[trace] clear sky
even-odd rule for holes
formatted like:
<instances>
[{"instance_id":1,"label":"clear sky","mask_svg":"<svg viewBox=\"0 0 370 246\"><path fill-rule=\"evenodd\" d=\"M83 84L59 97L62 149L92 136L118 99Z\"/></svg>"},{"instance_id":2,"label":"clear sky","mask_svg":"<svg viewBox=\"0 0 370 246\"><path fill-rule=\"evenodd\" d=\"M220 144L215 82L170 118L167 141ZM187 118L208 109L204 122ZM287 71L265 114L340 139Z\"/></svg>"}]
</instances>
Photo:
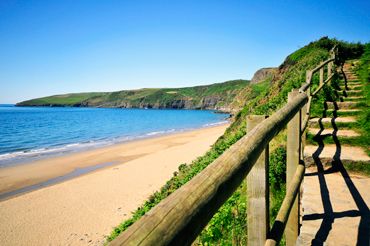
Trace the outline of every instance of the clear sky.
<instances>
[{"instance_id":1,"label":"clear sky","mask_svg":"<svg viewBox=\"0 0 370 246\"><path fill-rule=\"evenodd\" d=\"M341 40L356 42L370 42L370 1L341 0L331 1L314 0L304 1L267 1L207 0L160 1L129 0L113 1L76 0L32 1L0 0L0 103L13 103L37 97L72 92L109 91L149 87L179 87L213 83L234 79L250 79L255 71L261 67L278 66L288 54L312 41L324 36L335 37Z\"/></svg>"}]
</instances>

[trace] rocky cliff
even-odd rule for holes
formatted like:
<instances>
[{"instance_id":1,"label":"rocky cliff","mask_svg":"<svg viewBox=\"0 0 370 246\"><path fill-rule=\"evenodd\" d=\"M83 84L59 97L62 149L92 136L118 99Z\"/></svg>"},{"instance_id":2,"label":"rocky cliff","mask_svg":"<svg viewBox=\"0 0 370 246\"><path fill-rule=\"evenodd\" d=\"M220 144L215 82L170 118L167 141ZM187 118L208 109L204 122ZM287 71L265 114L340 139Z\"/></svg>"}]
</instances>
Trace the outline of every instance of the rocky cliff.
<instances>
[{"instance_id":1,"label":"rocky cliff","mask_svg":"<svg viewBox=\"0 0 370 246\"><path fill-rule=\"evenodd\" d=\"M252 79L251 80L251 84L255 84L266 80L266 79L270 78L272 79L274 75L278 72L278 68L264 68L257 70L254 75Z\"/></svg>"}]
</instances>

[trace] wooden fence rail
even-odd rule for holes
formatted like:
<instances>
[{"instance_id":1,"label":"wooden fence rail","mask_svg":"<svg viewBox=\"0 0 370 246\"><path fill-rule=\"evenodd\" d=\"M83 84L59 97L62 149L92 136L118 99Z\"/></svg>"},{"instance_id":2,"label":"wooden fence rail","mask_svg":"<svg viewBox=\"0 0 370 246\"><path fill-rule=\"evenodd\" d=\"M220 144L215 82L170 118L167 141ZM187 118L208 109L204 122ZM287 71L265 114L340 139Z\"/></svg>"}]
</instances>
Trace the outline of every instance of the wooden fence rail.
<instances>
[{"instance_id":1,"label":"wooden fence rail","mask_svg":"<svg viewBox=\"0 0 370 246\"><path fill-rule=\"evenodd\" d=\"M305 139L305 130L308 124L312 99L325 85L331 81L334 75L332 70L334 65L336 50L335 46L331 51L331 57L312 70L307 72L306 81L297 92L306 94L308 98L308 103L300 110L301 116L296 115L297 120L292 120L288 123L287 130L287 186L286 195L277 216L272 228L266 236L267 238L265 246L269 246L278 245L283 235L285 228L286 240L286 245L296 245L296 241L299 233L299 226L300 212L298 199L300 186L303 180L305 169L303 158ZM319 70L319 87L311 94L310 86L312 85L313 74L317 72ZM294 89L288 96L288 104L290 99L297 93ZM327 65L327 78L324 82L324 66ZM251 245L261 245L263 244L251 242Z\"/></svg>"},{"instance_id":2,"label":"wooden fence rail","mask_svg":"<svg viewBox=\"0 0 370 246\"><path fill-rule=\"evenodd\" d=\"M309 92L313 73L327 65L332 67L335 55L308 73L310 78L306 81L307 87L304 85L298 90L290 92L287 104L271 116L248 116L248 133L228 149L200 173L161 202L110 243L110 245L190 245L196 238L216 212L250 174L247 180L248 194L248 245L273 245L279 242L286 226L286 233L287 245L293 245L298 236L299 220L299 204L297 197L304 172L304 167L301 163L303 145L301 140L302 132L305 128L301 124L309 118L309 108L312 96ZM287 125L288 132L287 153L287 193L272 229L269 228L268 177L268 143ZM331 76L331 67L327 75Z\"/></svg>"}]
</instances>

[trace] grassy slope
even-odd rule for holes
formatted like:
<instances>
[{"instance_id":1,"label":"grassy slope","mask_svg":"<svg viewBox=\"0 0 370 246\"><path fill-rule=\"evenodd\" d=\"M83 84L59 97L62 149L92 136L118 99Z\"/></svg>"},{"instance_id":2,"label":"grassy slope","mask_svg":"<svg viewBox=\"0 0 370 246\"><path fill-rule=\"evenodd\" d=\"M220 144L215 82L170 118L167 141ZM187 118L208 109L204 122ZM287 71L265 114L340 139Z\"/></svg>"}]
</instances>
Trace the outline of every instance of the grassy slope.
<instances>
[{"instance_id":1,"label":"grassy slope","mask_svg":"<svg viewBox=\"0 0 370 246\"><path fill-rule=\"evenodd\" d=\"M218 83L204 86L200 86L180 88L149 89L129 90L106 93L79 93L60 95L34 99L22 102L17 105L22 106L28 106L26 105L39 106L49 105L58 106L82 106L115 107L146 107L167 108L176 107L176 103L180 101L188 101L187 107L196 108L202 108L202 105L206 105L202 101L208 98L217 100L217 106L221 107L225 105L229 105L242 89L244 89L250 82L246 80L234 80L222 83Z\"/></svg>"},{"instance_id":2,"label":"grassy slope","mask_svg":"<svg viewBox=\"0 0 370 246\"><path fill-rule=\"evenodd\" d=\"M370 150L369 146L370 140L370 42L365 46L365 50L360 60L359 66L358 67L357 72L361 81L363 85L363 96L365 97L360 114L359 119L359 123L363 140L362 142L366 143L365 147L369 156L370 156Z\"/></svg>"},{"instance_id":3,"label":"grassy slope","mask_svg":"<svg viewBox=\"0 0 370 246\"><path fill-rule=\"evenodd\" d=\"M246 133L246 128L245 117L249 114L271 114L285 104L287 99L287 93L293 88L299 87L304 80L306 70L311 69L316 66L319 62L327 58L331 47L337 41L324 38L306 46L287 57L285 61L280 67L278 73L271 82L264 82L259 87L243 89L247 92L239 97L248 99L249 92L254 90L257 96L243 102L243 109L236 115L232 124L205 155L198 158L189 165L185 164L181 164L177 173L163 186L161 190L152 195L145 203L134 212L132 218L123 222L113 231L108 240L111 240L137 220L144 214L179 187L184 184L203 169ZM246 243L246 217L245 219L246 207L245 187L243 183L241 186L227 202L223 205L198 238L197 243L206 245L209 244L218 244L225 245ZM277 212L284 195L285 183L285 147L286 136L283 131L270 144L271 153L270 162L271 207L273 219Z\"/></svg>"},{"instance_id":4,"label":"grassy slope","mask_svg":"<svg viewBox=\"0 0 370 246\"><path fill-rule=\"evenodd\" d=\"M61 95L57 95L39 98L21 102L17 105L21 106L32 105L63 105L69 105L71 106L79 103L93 97L106 95L105 94L107 93L101 92L93 92L89 93L74 93Z\"/></svg>"}]
</instances>

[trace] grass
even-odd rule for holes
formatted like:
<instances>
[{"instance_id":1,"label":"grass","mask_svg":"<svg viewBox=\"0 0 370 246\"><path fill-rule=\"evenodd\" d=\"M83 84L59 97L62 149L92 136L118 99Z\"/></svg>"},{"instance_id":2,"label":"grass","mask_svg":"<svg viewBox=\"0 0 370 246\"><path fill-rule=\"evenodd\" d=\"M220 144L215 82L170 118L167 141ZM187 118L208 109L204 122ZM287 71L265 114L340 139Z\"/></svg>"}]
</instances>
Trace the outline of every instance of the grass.
<instances>
[{"instance_id":1,"label":"grass","mask_svg":"<svg viewBox=\"0 0 370 246\"><path fill-rule=\"evenodd\" d=\"M368 142L366 142L365 138L358 136L360 137L344 137L338 136L337 138L341 145L346 145L357 146L365 148L365 149L368 148ZM317 145L317 141L318 139L315 135L308 133L307 134L307 142L313 145ZM335 144L335 142L331 136L329 137L330 136L326 137L320 137L320 140L322 140L324 144Z\"/></svg>"},{"instance_id":2,"label":"grass","mask_svg":"<svg viewBox=\"0 0 370 246\"><path fill-rule=\"evenodd\" d=\"M233 144L246 134L246 115L252 114L270 115L283 106L287 100L287 94L294 88L298 88L305 79L306 70L314 68L320 62L328 57L330 48L338 41L326 38L323 38L306 46L289 56L279 68L278 72L274 78L267 80L260 84L243 88L236 97L238 105L243 107L234 117L232 124L205 155L198 158L189 165L185 164L180 165L179 169L169 181L162 187L160 191L155 192L145 203L134 212L132 217L116 227L109 237L108 241L112 240L120 233L126 229L148 211L162 200L188 181L207 166ZM199 236L194 244L203 245L238 245L246 243L246 209L247 199L245 195L245 184L243 183L214 216ZM271 141L270 167L269 172L270 176L271 196L271 223L274 220L281 203L285 195L285 172L286 154L285 150L286 136L284 131ZM345 50L351 50L351 45ZM181 93L189 93L185 91ZM168 89L172 91L175 89Z\"/></svg>"},{"instance_id":3,"label":"grass","mask_svg":"<svg viewBox=\"0 0 370 246\"><path fill-rule=\"evenodd\" d=\"M360 106L361 110L358 116L358 120L362 136L361 137L363 142L368 144L365 147L368 155L370 156L370 150L369 146L370 140L370 43L365 45L364 52L360 59L359 64L355 69L363 86L362 91L363 89L363 94L364 98Z\"/></svg>"},{"instance_id":4,"label":"grass","mask_svg":"<svg viewBox=\"0 0 370 246\"><path fill-rule=\"evenodd\" d=\"M342 129L357 130L360 128L360 124L357 122L351 122L347 123L343 122L338 122L334 124L338 129ZM324 123L322 124L324 128L333 128L332 124L330 123Z\"/></svg>"},{"instance_id":5,"label":"grass","mask_svg":"<svg viewBox=\"0 0 370 246\"><path fill-rule=\"evenodd\" d=\"M370 166L368 162L362 162L358 161L356 162L344 162L343 164L346 170L351 171L349 172L365 175L369 177L370 177Z\"/></svg>"},{"instance_id":6,"label":"grass","mask_svg":"<svg viewBox=\"0 0 370 246\"><path fill-rule=\"evenodd\" d=\"M25 106L29 105L36 106L63 105L72 106L78 104L79 104L90 98L103 96L107 93L93 92L89 92L91 93L74 93L61 95L57 95L46 97L35 99L30 100L19 103L18 106Z\"/></svg>"}]
</instances>

